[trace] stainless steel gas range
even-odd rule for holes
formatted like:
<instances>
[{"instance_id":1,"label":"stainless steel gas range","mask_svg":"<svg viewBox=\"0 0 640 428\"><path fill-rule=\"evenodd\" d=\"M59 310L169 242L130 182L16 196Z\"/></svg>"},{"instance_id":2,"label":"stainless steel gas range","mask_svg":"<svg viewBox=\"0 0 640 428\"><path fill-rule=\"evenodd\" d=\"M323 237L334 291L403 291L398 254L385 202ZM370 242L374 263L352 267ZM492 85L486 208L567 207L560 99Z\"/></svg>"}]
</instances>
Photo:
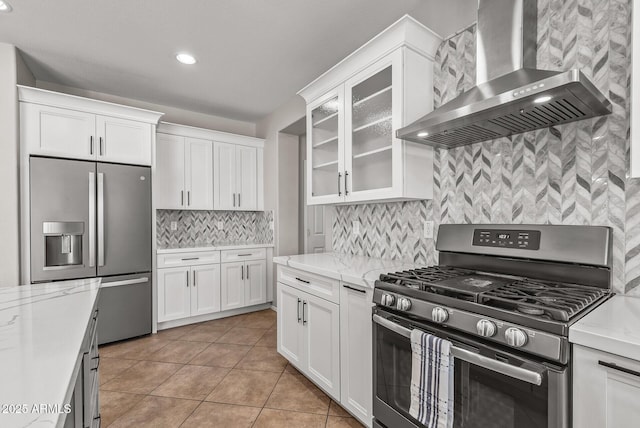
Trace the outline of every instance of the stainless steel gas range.
<instances>
[{"instance_id":1,"label":"stainless steel gas range","mask_svg":"<svg viewBox=\"0 0 640 428\"><path fill-rule=\"evenodd\" d=\"M611 296L611 229L598 226L499 225L441 225L436 247L440 252L438 266L385 274L376 282L374 294L374 427L410 428L423 426L409 415L411 370L411 329L419 329L451 341L454 364L454 428L570 428L571 373L568 331L572 324Z\"/></svg>"}]
</instances>

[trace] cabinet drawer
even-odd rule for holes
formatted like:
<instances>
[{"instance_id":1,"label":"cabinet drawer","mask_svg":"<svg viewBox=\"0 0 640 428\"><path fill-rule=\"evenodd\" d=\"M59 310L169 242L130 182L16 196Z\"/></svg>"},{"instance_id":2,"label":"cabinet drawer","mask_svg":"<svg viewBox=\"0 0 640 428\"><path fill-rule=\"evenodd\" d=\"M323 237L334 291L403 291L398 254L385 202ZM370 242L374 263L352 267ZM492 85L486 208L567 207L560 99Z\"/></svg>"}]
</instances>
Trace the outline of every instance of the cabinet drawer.
<instances>
[{"instance_id":1,"label":"cabinet drawer","mask_svg":"<svg viewBox=\"0 0 640 428\"><path fill-rule=\"evenodd\" d=\"M339 297L340 289L338 280L333 279L307 272L283 266L278 266L277 275L277 281L291 286L308 293L335 303L339 304Z\"/></svg>"},{"instance_id":2,"label":"cabinet drawer","mask_svg":"<svg viewBox=\"0 0 640 428\"><path fill-rule=\"evenodd\" d=\"M220 251L202 251L200 252L196 251L194 252L159 254L157 260L157 268L164 268L179 267L200 265L216 263L220 263Z\"/></svg>"},{"instance_id":3,"label":"cabinet drawer","mask_svg":"<svg viewBox=\"0 0 640 428\"><path fill-rule=\"evenodd\" d=\"M266 259L266 248L251 248L250 249L232 250L225 250L221 251L221 262L223 263L254 260L259 260Z\"/></svg>"}]
</instances>

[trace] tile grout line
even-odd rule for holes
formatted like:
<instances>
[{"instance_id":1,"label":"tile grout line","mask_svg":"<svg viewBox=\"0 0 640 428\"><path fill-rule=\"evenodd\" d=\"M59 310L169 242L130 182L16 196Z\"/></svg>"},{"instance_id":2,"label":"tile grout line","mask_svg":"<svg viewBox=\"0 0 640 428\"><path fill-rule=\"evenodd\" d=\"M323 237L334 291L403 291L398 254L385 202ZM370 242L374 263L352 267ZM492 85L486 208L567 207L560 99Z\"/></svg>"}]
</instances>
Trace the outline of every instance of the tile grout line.
<instances>
[{"instance_id":1,"label":"tile grout line","mask_svg":"<svg viewBox=\"0 0 640 428\"><path fill-rule=\"evenodd\" d=\"M263 411L266 407L265 407L272 395L277 385L285 372L286 366L285 367L280 374L267 398L264 403L259 413L251 426L252 427L254 427Z\"/></svg>"}]
</instances>

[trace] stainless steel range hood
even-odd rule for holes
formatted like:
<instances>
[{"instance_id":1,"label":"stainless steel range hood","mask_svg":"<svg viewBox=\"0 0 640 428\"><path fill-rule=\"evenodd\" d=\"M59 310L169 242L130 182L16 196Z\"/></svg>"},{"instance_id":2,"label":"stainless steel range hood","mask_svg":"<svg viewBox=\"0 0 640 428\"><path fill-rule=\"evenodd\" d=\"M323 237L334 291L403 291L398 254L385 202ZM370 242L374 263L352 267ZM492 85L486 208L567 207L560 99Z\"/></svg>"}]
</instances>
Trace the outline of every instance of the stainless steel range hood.
<instances>
[{"instance_id":1,"label":"stainless steel range hood","mask_svg":"<svg viewBox=\"0 0 640 428\"><path fill-rule=\"evenodd\" d=\"M439 147L450 148L607 114L611 113L611 102L577 69L561 72L535 69L537 44L537 0L479 0L477 29L476 86L410 125L398 130L396 134L398 138Z\"/></svg>"}]
</instances>

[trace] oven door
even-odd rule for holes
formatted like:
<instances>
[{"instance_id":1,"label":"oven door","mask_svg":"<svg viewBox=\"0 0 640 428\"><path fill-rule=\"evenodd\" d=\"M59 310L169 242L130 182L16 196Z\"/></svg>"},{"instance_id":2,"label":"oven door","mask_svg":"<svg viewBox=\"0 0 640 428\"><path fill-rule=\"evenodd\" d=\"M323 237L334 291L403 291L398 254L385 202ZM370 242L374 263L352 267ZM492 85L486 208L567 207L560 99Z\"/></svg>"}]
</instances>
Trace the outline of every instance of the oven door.
<instances>
[{"instance_id":1,"label":"oven door","mask_svg":"<svg viewBox=\"0 0 640 428\"><path fill-rule=\"evenodd\" d=\"M414 321L375 307L373 319L374 351L374 416L377 426L391 428L410 428L423 426L409 414L412 355L411 351L410 332L415 328L448 340L453 343L454 367L454 428L568 428L568 395L569 369L555 366L515 354L507 349L493 347L463 335L449 332L441 327Z\"/></svg>"}]
</instances>

